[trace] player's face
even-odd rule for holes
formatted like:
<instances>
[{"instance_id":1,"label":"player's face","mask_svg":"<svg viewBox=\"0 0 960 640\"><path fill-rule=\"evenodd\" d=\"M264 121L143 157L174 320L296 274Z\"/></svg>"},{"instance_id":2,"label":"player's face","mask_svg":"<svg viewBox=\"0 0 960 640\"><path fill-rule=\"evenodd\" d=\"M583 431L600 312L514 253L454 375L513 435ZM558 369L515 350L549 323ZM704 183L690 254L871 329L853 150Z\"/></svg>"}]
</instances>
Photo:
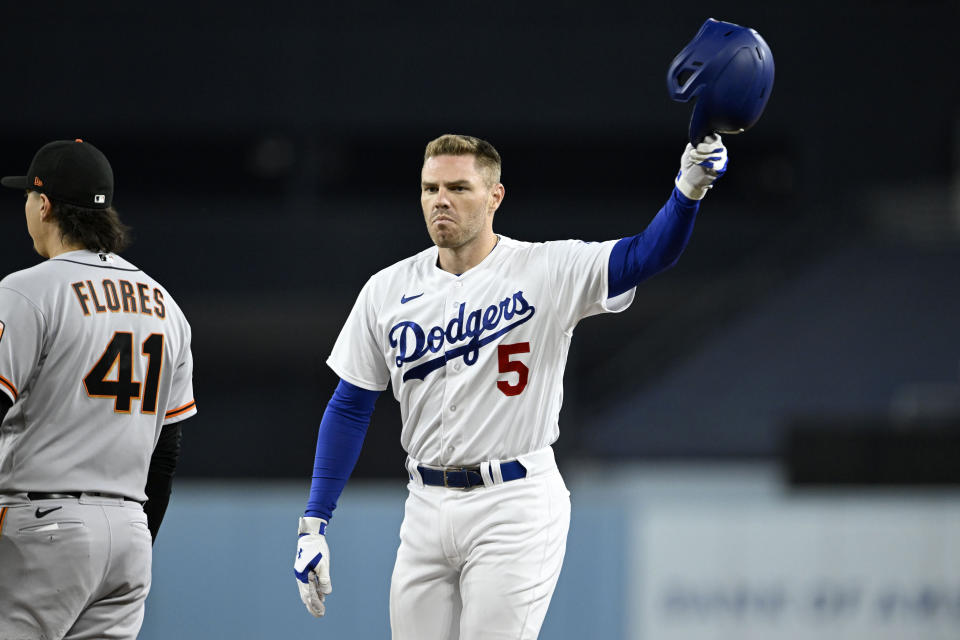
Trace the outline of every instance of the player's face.
<instances>
[{"instance_id":1,"label":"player's face","mask_svg":"<svg viewBox=\"0 0 960 640\"><path fill-rule=\"evenodd\" d=\"M503 186L487 184L486 176L478 169L474 155L442 155L429 158L424 164L421 176L421 203L429 234L434 243L441 248L459 248L469 243L487 230L492 234L493 215L503 196Z\"/></svg>"},{"instance_id":2,"label":"player's face","mask_svg":"<svg viewBox=\"0 0 960 640\"><path fill-rule=\"evenodd\" d=\"M39 193L32 191L28 191L26 195L25 208L24 206L28 231L34 243L35 250L42 256L47 257L42 249L44 236L44 228L41 218L41 213L44 203L43 199Z\"/></svg>"}]
</instances>

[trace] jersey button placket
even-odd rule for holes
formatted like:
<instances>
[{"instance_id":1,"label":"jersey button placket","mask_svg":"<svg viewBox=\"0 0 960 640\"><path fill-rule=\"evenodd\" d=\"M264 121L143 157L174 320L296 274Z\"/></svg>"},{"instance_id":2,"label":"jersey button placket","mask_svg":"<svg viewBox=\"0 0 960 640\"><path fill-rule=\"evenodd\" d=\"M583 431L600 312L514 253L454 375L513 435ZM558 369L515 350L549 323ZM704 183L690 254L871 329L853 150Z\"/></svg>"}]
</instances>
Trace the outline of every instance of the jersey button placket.
<instances>
[{"instance_id":1,"label":"jersey button placket","mask_svg":"<svg viewBox=\"0 0 960 640\"><path fill-rule=\"evenodd\" d=\"M442 457L445 463L449 463L455 451L455 446L453 442L454 417L457 407L455 400L451 395L457 384L450 384L449 376L444 376L443 405L441 424L441 443ZM462 281L456 279L448 290L448 308L452 310L445 320L445 327L457 316L462 302ZM459 358L447 362L448 366L455 372L459 372L462 366ZM445 346L445 351L450 351L457 348L458 344L452 344L448 342Z\"/></svg>"}]
</instances>

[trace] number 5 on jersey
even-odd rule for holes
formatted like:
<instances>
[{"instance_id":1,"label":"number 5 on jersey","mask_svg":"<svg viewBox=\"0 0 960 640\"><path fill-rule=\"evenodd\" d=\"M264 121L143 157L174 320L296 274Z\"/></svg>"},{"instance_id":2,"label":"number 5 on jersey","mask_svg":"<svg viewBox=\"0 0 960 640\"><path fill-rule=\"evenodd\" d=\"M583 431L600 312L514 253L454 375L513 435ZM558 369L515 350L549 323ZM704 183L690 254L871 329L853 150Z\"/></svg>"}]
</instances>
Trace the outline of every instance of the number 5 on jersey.
<instances>
[{"instance_id":1,"label":"number 5 on jersey","mask_svg":"<svg viewBox=\"0 0 960 640\"><path fill-rule=\"evenodd\" d=\"M510 344L502 344L498 346L498 361L500 373L514 372L518 374L518 381L514 385L505 380L498 380L496 384L499 390L507 396L515 396L521 394L528 382L529 368L522 362L518 360L510 360L511 355L530 352L530 342L525 342Z\"/></svg>"},{"instance_id":2,"label":"number 5 on jersey","mask_svg":"<svg viewBox=\"0 0 960 640\"><path fill-rule=\"evenodd\" d=\"M88 396L94 398L114 398L114 411L120 413L131 413L131 403L133 399L141 400L141 413L154 414L156 410L159 381L163 363L164 334L153 333L142 343L141 354L148 358L145 380L141 383L133 379L133 334L129 332L116 332L100 358L83 380ZM110 376L116 370L115 378Z\"/></svg>"}]
</instances>

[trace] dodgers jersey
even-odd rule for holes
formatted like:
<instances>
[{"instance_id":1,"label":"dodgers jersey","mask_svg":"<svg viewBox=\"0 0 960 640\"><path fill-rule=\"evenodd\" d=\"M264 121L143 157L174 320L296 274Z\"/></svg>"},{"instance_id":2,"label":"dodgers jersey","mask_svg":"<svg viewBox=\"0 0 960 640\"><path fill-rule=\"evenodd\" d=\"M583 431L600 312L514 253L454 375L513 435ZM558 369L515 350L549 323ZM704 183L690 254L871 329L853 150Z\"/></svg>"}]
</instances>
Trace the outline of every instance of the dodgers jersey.
<instances>
[{"instance_id":1,"label":"dodgers jersey","mask_svg":"<svg viewBox=\"0 0 960 640\"><path fill-rule=\"evenodd\" d=\"M500 236L497 244L481 263L459 276L438 268L438 249L434 246L377 273L366 282L326 362L343 380L368 390L385 390L389 382L402 410L401 446L418 462L439 466L466 466L489 460L505 460L552 445L559 435L558 419L563 397L562 379L573 329L582 318L604 312L621 312L633 302L634 289L608 300L608 259L615 242L587 243L577 240L531 243Z\"/></svg>"},{"instance_id":2,"label":"dodgers jersey","mask_svg":"<svg viewBox=\"0 0 960 640\"><path fill-rule=\"evenodd\" d=\"M191 328L170 294L150 276L119 256L82 250L65 253L0 280L0 390L14 402L0 427L0 492L102 492L144 501L149 463L163 425L186 419L197 412L192 385Z\"/></svg>"}]
</instances>

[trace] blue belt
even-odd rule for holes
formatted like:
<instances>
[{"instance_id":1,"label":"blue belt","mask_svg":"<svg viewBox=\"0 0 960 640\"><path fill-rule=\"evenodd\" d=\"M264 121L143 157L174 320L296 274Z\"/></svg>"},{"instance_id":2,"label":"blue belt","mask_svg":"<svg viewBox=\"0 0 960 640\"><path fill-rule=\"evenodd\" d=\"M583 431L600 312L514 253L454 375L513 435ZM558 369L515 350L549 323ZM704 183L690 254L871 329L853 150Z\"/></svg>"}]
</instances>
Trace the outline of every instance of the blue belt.
<instances>
[{"instance_id":1,"label":"blue belt","mask_svg":"<svg viewBox=\"0 0 960 640\"><path fill-rule=\"evenodd\" d=\"M419 465L417 469L425 485L464 489L476 486L483 486L484 483L479 466L441 469L432 469ZM526 477L528 471L518 460L500 463L501 474L504 482L510 481Z\"/></svg>"}]
</instances>

